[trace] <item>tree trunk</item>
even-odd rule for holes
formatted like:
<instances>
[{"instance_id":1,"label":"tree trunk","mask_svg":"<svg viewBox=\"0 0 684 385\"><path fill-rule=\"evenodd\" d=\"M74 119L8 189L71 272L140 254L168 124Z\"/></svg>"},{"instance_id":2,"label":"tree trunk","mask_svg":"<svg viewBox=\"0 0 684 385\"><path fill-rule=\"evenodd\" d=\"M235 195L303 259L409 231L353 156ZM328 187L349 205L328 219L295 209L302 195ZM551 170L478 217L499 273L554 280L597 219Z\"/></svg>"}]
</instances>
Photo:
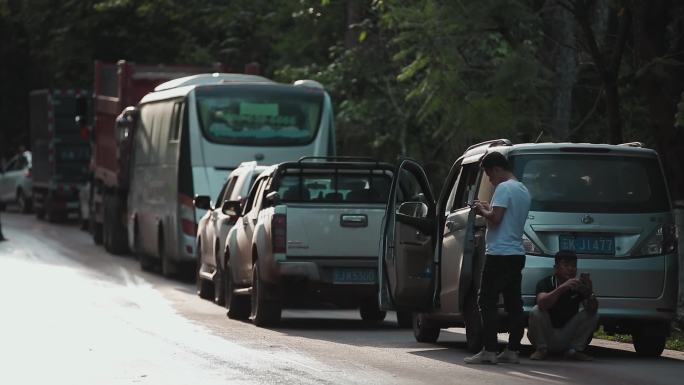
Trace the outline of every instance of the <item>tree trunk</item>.
<instances>
[{"instance_id":1,"label":"tree trunk","mask_svg":"<svg viewBox=\"0 0 684 385\"><path fill-rule=\"evenodd\" d=\"M606 74L606 79L604 83L606 87L605 92L605 98L608 127L608 142L612 144L619 144L623 142L622 129L620 114L620 103L619 92L616 78Z\"/></svg>"},{"instance_id":2,"label":"tree trunk","mask_svg":"<svg viewBox=\"0 0 684 385\"><path fill-rule=\"evenodd\" d=\"M547 37L545 42L548 64L554 73L554 82L550 123L551 134L555 140L567 140L569 135L572 109L572 93L576 80L577 73L576 40L575 24L573 16L570 12L558 5L559 0L552 0L545 3L542 11Z\"/></svg>"},{"instance_id":3,"label":"tree trunk","mask_svg":"<svg viewBox=\"0 0 684 385\"><path fill-rule=\"evenodd\" d=\"M651 117L651 127L653 131L657 150L661 157L672 194L674 199L684 199L684 130L675 126L676 107L684 80L681 70L675 66L668 67L662 64L656 64L653 60L668 54L666 43L668 39L667 32L671 12L674 7L670 1L662 0L654 0L650 2L631 1L632 8L635 54L635 60L641 74L637 79L639 88L648 106ZM679 53L674 56L679 60L684 60L684 54ZM668 50L677 52L675 48Z\"/></svg>"},{"instance_id":4,"label":"tree trunk","mask_svg":"<svg viewBox=\"0 0 684 385\"><path fill-rule=\"evenodd\" d=\"M591 18L592 9L591 3L577 0L572 3L572 10L581 30L589 53L596 67L602 82L604 90L604 100L606 104L608 127L608 143L622 143L622 125L620 115L620 107L619 88L617 83L623 54L631 24L629 9L624 8L616 10L617 22L617 29L614 42L608 41L602 50L598 45L595 32L592 25Z\"/></svg>"},{"instance_id":5,"label":"tree trunk","mask_svg":"<svg viewBox=\"0 0 684 385\"><path fill-rule=\"evenodd\" d=\"M359 43L358 39L359 29L357 28L353 28L352 26L362 21L362 5L361 0L346 0L346 10L347 10L345 38L345 48L349 49L356 47Z\"/></svg>"}]
</instances>

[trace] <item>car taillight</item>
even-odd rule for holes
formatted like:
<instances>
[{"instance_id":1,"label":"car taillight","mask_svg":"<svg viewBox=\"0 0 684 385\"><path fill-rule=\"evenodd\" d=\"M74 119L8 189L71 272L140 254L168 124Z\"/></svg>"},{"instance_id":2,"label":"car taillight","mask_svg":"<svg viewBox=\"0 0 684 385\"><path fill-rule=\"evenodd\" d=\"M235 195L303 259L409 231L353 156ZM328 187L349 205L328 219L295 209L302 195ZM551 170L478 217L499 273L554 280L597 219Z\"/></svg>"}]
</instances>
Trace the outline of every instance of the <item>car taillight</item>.
<instances>
[{"instance_id":1,"label":"car taillight","mask_svg":"<svg viewBox=\"0 0 684 385\"><path fill-rule=\"evenodd\" d=\"M271 228L272 232L273 252L276 253L286 253L286 214L274 214L272 218Z\"/></svg>"},{"instance_id":2,"label":"car taillight","mask_svg":"<svg viewBox=\"0 0 684 385\"><path fill-rule=\"evenodd\" d=\"M197 224L195 221L195 212L192 198L188 196L183 194L179 194L178 198L179 206L179 212L181 228L183 233L190 236L196 236L197 230Z\"/></svg>"},{"instance_id":3,"label":"car taillight","mask_svg":"<svg viewBox=\"0 0 684 385\"><path fill-rule=\"evenodd\" d=\"M665 224L658 227L654 233L648 238L641 248L640 255L658 255L675 253L677 250L677 244L676 227L672 224Z\"/></svg>"},{"instance_id":4,"label":"car taillight","mask_svg":"<svg viewBox=\"0 0 684 385\"><path fill-rule=\"evenodd\" d=\"M197 224L192 220L185 219L181 219L181 227L184 234L192 236L196 236L197 230Z\"/></svg>"},{"instance_id":5,"label":"car taillight","mask_svg":"<svg viewBox=\"0 0 684 385\"><path fill-rule=\"evenodd\" d=\"M524 234L523 233L522 241L524 249L526 254L533 255L541 255L542 253L540 249Z\"/></svg>"}]
</instances>

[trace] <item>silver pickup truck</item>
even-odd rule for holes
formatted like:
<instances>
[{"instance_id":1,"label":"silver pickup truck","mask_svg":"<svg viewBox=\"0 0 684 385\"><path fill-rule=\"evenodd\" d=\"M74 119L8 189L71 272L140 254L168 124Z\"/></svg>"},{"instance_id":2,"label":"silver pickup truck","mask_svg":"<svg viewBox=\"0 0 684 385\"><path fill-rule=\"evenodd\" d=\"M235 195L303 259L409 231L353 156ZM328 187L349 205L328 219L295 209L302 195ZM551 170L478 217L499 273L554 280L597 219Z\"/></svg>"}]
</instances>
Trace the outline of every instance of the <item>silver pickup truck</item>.
<instances>
[{"instance_id":1,"label":"silver pickup truck","mask_svg":"<svg viewBox=\"0 0 684 385\"><path fill-rule=\"evenodd\" d=\"M347 308L358 307L363 320L382 321L386 314L378 308L377 291L378 241L394 166L365 159L336 157L320 158L305 157L295 162L288 162L269 167L257 178L243 207L237 203L224 205L224 210L241 217L227 236L225 255L225 270L228 288L225 300L229 318L250 318L258 326L272 325L279 322L283 306L306 306L325 303Z\"/></svg>"}]
</instances>

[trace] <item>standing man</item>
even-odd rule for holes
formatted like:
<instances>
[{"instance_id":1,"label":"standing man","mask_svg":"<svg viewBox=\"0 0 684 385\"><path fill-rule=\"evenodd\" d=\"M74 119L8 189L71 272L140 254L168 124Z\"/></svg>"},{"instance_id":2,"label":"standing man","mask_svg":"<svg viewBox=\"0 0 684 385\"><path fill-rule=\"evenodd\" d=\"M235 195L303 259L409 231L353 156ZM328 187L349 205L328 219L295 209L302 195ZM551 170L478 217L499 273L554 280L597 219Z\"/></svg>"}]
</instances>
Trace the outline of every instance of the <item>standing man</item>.
<instances>
[{"instance_id":1,"label":"standing man","mask_svg":"<svg viewBox=\"0 0 684 385\"><path fill-rule=\"evenodd\" d=\"M518 353L524 329L524 317L521 293L521 272L525 264L525 253L522 242L524 225L528 215L531 200L528 190L513 174L509 163L505 156L498 152L492 152L485 155L481 162L481 166L495 188L491 205L485 202L475 201L473 207L478 214L486 218L487 228L485 237L486 253L478 297L478 303L481 314L483 330L483 350L474 356L465 358L464 361L469 364L519 363ZM509 322L509 342L505 350L497 356L497 305L500 293L502 295Z\"/></svg>"},{"instance_id":2,"label":"standing man","mask_svg":"<svg viewBox=\"0 0 684 385\"><path fill-rule=\"evenodd\" d=\"M571 251L560 251L555 255L554 274L544 278L537 283L536 290L536 306L530 311L528 337L537 350L529 357L534 360L544 360L549 352L564 352L567 358L582 361L592 361L592 357L583 352L589 340L596 329L598 321L598 302L593 292L593 284L588 274L581 274L580 279L576 278L577 270L577 255ZM580 303L584 309L579 310Z\"/></svg>"}]
</instances>

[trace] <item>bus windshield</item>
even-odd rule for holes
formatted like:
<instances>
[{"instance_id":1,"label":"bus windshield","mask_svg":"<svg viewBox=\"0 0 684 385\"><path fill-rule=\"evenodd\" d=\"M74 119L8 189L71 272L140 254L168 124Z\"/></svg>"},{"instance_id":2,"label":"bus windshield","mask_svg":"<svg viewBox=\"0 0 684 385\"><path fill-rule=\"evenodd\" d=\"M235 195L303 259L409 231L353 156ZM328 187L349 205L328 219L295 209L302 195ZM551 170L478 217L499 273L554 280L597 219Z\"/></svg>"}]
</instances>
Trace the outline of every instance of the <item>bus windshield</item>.
<instances>
[{"instance_id":1,"label":"bus windshield","mask_svg":"<svg viewBox=\"0 0 684 385\"><path fill-rule=\"evenodd\" d=\"M201 129L207 139L213 142L225 144L271 146L305 145L311 142L316 137L321 120L324 91L309 88L275 84L225 84L216 86L198 87L196 91L197 107Z\"/></svg>"}]
</instances>

